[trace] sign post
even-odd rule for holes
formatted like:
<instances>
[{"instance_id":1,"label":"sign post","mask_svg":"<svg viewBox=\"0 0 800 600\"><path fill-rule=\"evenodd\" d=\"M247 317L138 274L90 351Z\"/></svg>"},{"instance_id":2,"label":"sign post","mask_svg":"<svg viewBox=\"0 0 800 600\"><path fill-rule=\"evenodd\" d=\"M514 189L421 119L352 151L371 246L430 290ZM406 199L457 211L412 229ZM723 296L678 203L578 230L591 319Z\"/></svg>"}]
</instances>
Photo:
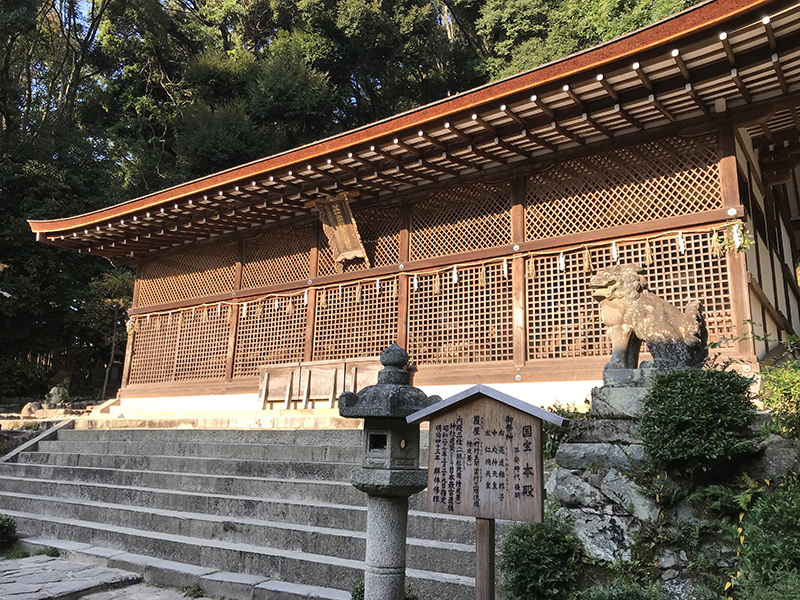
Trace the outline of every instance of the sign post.
<instances>
[{"instance_id":1,"label":"sign post","mask_svg":"<svg viewBox=\"0 0 800 600\"><path fill-rule=\"evenodd\" d=\"M408 416L406 421L410 424L430 420L430 430L427 508L429 512L476 517L476 600L493 600L495 583L495 519L541 522L543 518L544 496L542 445L542 422L546 421L562 427L568 420L564 418L483 385L478 385Z\"/></svg>"}]
</instances>

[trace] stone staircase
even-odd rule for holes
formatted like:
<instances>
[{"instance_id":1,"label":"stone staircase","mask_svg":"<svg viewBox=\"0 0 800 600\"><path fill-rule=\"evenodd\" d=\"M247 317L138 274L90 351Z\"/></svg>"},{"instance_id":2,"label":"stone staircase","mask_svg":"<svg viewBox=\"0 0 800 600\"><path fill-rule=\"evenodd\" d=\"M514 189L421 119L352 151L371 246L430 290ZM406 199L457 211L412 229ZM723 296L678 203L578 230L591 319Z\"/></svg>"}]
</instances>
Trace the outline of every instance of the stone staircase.
<instances>
[{"instance_id":1,"label":"stone staircase","mask_svg":"<svg viewBox=\"0 0 800 600\"><path fill-rule=\"evenodd\" d=\"M197 584L210 594L245 600L347 600L352 584L363 578L366 533L366 497L349 484L351 469L361 459L361 430L151 429L62 429L50 441L39 441L37 451L20 452L16 462L0 463L0 512L13 517L28 546L58 546L73 559L142 572L148 581L180 587ZM474 598L474 520L429 514L424 509L424 493L411 498L407 549L408 581L425 600Z\"/></svg>"}]
</instances>

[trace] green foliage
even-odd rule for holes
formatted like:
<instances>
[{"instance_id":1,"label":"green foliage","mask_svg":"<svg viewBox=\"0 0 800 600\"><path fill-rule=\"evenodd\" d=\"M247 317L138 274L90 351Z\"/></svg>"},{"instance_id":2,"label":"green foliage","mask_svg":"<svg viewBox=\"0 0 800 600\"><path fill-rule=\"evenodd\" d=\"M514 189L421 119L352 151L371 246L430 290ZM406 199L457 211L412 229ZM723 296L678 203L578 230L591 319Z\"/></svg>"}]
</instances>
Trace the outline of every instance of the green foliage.
<instances>
[{"instance_id":1,"label":"green foliage","mask_svg":"<svg viewBox=\"0 0 800 600\"><path fill-rule=\"evenodd\" d=\"M488 0L482 4L477 22L477 30L489 51L483 60L482 67L494 78L505 77L607 41L628 32L646 25L695 4L695 0L517 0L510 2L499 0Z\"/></svg>"},{"instance_id":2,"label":"green foliage","mask_svg":"<svg viewBox=\"0 0 800 600\"><path fill-rule=\"evenodd\" d=\"M360 580L353 584L351 591L351 600L364 600L364 580ZM407 584L405 590L405 600L420 600L420 598L410 584Z\"/></svg>"},{"instance_id":3,"label":"green foliage","mask_svg":"<svg viewBox=\"0 0 800 600\"><path fill-rule=\"evenodd\" d=\"M769 493L765 492L755 503L752 509L746 513L744 524L744 538L741 549L741 571L745 574L749 586L769 588L775 580L800 571L800 484L795 474Z\"/></svg>"},{"instance_id":4,"label":"green foliage","mask_svg":"<svg viewBox=\"0 0 800 600\"><path fill-rule=\"evenodd\" d=\"M795 438L800 438L800 360L796 360L773 367L766 367L763 374L764 398L765 405L771 410L773 418L784 436Z\"/></svg>"},{"instance_id":5,"label":"green foliage","mask_svg":"<svg viewBox=\"0 0 800 600\"><path fill-rule=\"evenodd\" d=\"M41 365L27 360L21 360L11 356L0 356L0 396L20 396L30 394L40 394L46 391L50 374L48 369Z\"/></svg>"},{"instance_id":6,"label":"green foliage","mask_svg":"<svg viewBox=\"0 0 800 600\"><path fill-rule=\"evenodd\" d=\"M737 600L800 600L800 571L781 571L771 574L769 581L759 581L746 575L740 580L736 595Z\"/></svg>"},{"instance_id":7,"label":"green foliage","mask_svg":"<svg viewBox=\"0 0 800 600\"><path fill-rule=\"evenodd\" d=\"M16 524L12 518L6 515L0 515L0 552L4 552L13 546L17 541L17 535Z\"/></svg>"},{"instance_id":8,"label":"green foliage","mask_svg":"<svg viewBox=\"0 0 800 600\"><path fill-rule=\"evenodd\" d=\"M60 557L60 552L56 547L47 546L49 547L42 548L38 550L33 554L36 556L47 556L52 558L56 558Z\"/></svg>"},{"instance_id":9,"label":"green foliage","mask_svg":"<svg viewBox=\"0 0 800 600\"><path fill-rule=\"evenodd\" d=\"M679 461L688 473L699 468L705 470L717 462L739 455L747 448L749 441L746 437L746 430L755 415L755 407L752 403L749 388L752 380L730 371L685 369L658 375L652 388L646 397L638 431L646 452L652 459L675 467Z\"/></svg>"},{"instance_id":10,"label":"green foliage","mask_svg":"<svg viewBox=\"0 0 800 600\"><path fill-rule=\"evenodd\" d=\"M546 515L543 523L521 523L509 527L501 548L502 589L509 600L550 599L566 599L579 573L581 547L579 542L572 532L571 524L555 515Z\"/></svg>"},{"instance_id":11,"label":"green foliage","mask_svg":"<svg viewBox=\"0 0 800 600\"><path fill-rule=\"evenodd\" d=\"M659 505L665 508L669 508L673 506L687 495L690 491L689 486L691 482L688 482L671 476L665 471L660 469L656 469L654 465L650 465L634 474L634 479L640 491L645 494L656 500Z\"/></svg>"},{"instance_id":12,"label":"green foliage","mask_svg":"<svg viewBox=\"0 0 800 600\"><path fill-rule=\"evenodd\" d=\"M565 427L560 427L545 421L543 423L543 433L544 437L543 446L543 455L545 460L554 458L560 444L568 436L568 429ZM549 411L559 415L568 419L582 418L587 415L576 410L575 406L563 406L557 403L548 409Z\"/></svg>"},{"instance_id":13,"label":"green foliage","mask_svg":"<svg viewBox=\"0 0 800 600\"><path fill-rule=\"evenodd\" d=\"M689 500L701 505L708 510L727 518L735 518L740 512L748 509L757 494L763 492L765 488L757 481L743 473L736 481L736 485L720 484L714 484L698 488L689 496Z\"/></svg>"},{"instance_id":14,"label":"green foliage","mask_svg":"<svg viewBox=\"0 0 800 600\"><path fill-rule=\"evenodd\" d=\"M3 554L4 558L9 560L13 559L17 559L28 558L31 554L25 550L18 545L14 545Z\"/></svg>"},{"instance_id":15,"label":"green foliage","mask_svg":"<svg viewBox=\"0 0 800 600\"><path fill-rule=\"evenodd\" d=\"M199 584L195 583L191 587L185 588L183 592L185 597L193 599L204 597L205 593Z\"/></svg>"},{"instance_id":16,"label":"green foliage","mask_svg":"<svg viewBox=\"0 0 800 600\"><path fill-rule=\"evenodd\" d=\"M636 586L620 581L616 581L610 587L598 586L593 587L581 592L578 596L578 600L663 600L664 596L664 592L660 585L654 584L644 587Z\"/></svg>"}]
</instances>

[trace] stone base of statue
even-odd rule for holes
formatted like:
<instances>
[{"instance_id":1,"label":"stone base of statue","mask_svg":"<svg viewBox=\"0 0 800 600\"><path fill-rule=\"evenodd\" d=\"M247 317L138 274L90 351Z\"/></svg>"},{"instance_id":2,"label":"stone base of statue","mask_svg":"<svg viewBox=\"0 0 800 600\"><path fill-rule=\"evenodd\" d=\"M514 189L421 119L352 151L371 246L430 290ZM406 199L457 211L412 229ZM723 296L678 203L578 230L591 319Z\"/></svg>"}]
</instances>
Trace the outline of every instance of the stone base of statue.
<instances>
[{"instance_id":1,"label":"stone base of statue","mask_svg":"<svg viewBox=\"0 0 800 600\"><path fill-rule=\"evenodd\" d=\"M604 369L603 374L604 386L592 389L592 400L590 414L611 417L635 417L641 414L643 399L651 388L658 370L654 368L639 368L635 369Z\"/></svg>"}]
</instances>

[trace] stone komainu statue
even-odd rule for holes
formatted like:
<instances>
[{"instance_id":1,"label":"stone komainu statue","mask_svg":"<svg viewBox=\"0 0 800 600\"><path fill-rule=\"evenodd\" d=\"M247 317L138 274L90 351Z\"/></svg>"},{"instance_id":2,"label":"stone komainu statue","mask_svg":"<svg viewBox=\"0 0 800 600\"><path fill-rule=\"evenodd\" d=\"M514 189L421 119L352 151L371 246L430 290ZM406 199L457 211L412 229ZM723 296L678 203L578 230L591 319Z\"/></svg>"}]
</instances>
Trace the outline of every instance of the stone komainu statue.
<instances>
[{"instance_id":1,"label":"stone komainu statue","mask_svg":"<svg viewBox=\"0 0 800 600\"><path fill-rule=\"evenodd\" d=\"M645 342L653 358L651 366L663 371L676 368L699 367L707 358L707 332L700 302L696 300L690 302L683 311L648 291L641 264L621 264L602 269L589 281L593 296L600 304L600 315L612 344L612 357L605 369L637 369L641 341Z\"/></svg>"}]
</instances>

